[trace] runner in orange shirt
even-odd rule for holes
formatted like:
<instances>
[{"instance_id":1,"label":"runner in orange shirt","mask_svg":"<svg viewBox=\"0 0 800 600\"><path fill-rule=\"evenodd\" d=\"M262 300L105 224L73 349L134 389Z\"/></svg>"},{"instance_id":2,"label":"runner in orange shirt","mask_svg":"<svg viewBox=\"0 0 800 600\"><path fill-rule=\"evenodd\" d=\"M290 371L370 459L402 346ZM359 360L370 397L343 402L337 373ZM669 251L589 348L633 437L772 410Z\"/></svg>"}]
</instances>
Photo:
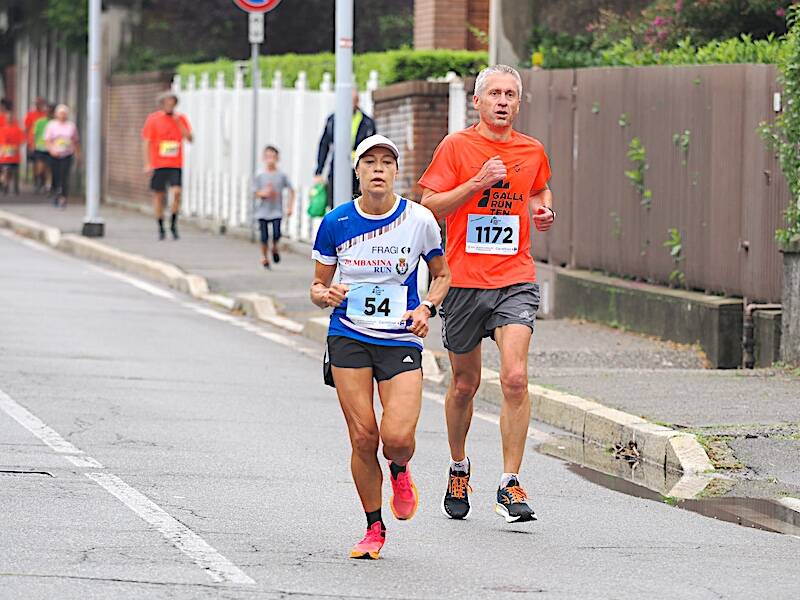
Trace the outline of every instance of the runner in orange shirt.
<instances>
[{"instance_id":1,"label":"runner in orange shirt","mask_svg":"<svg viewBox=\"0 0 800 600\"><path fill-rule=\"evenodd\" d=\"M174 240L179 239L177 224L181 193L183 157L183 139L191 143L193 139L191 128L187 118L175 110L179 98L173 92L167 92L160 95L158 99L161 109L149 115L145 123L142 131L145 172L151 175L150 187L154 194L154 212L158 223L159 239L163 240L165 235L163 218L167 189L173 187L173 199L171 207L171 232Z\"/></svg>"},{"instance_id":2,"label":"runner in orange shirt","mask_svg":"<svg viewBox=\"0 0 800 600\"><path fill-rule=\"evenodd\" d=\"M0 185L5 196L13 183L14 193L19 196L19 178L20 148L25 140L24 134L13 115L11 102L4 99L2 105L3 110L4 124L0 126Z\"/></svg>"},{"instance_id":3,"label":"runner in orange shirt","mask_svg":"<svg viewBox=\"0 0 800 600\"><path fill-rule=\"evenodd\" d=\"M530 420L527 368L528 352L539 302L539 289L535 281L535 266L530 252L531 216L538 231L548 231L554 220L548 158L541 142L511 129L519 110L522 86L519 74L511 67L499 64L483 70L477 77L473 103L481 118L477 125L445 137L436 150L429 167L418 183L423 189L422 204L431 209L438 220L446 220L447 233L446 256L452 272L452 286L441 308L443 341L450 355L452 374L445 407L451 456L448 485L441 508L452 519L466 519L471 509L468 498L470 465L466 452L466 438L472 418L473 398L480 384L482 338L493 337L501 353L501 384L504 396L500 419L504 466L497 493L495 511L509 523L532 521L537 518L518 479Z\"/></svg>"},{"instance_id":4,"label":"runner in orange shirt","mask_svg":"<svg viewBox=\"0 0 800 600\"><path fill-rule=\"evenodd\" d=\"M29 162L34 164L34 182L36 193L40 192L44 186L46 181L47 159L43 153L37 153L36 149L34 128L36 123L39 119L48 117L48 103L42 96L36 98L34 107L26 114L24 121L24 126L26 139L28 158Z\"/></svg>"}]
</instances>

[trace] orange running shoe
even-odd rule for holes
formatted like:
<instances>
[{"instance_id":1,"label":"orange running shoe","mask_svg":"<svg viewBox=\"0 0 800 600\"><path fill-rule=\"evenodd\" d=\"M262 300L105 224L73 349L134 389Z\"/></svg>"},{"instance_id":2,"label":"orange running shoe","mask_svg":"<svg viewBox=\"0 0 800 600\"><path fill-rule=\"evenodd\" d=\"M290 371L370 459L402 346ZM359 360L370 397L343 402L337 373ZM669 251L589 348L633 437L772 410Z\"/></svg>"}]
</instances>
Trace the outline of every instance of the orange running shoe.
<instances>
[{"instance_id":1,"label":"orange running shoe","mask_svg":"<svg viewBox=\"0 0 800 600\"><path fill-rule=\"evenodd\" d=\"M390 507L394 516L399 520L409 520L414 517L418 507L419 501L418 491L411 477L409 464L407 464L404 471L398 473L396 477L391 473L391 460L390 462L390 480L393 494L390 500Z\"/></svg>"},{"instance_id":2,"label":"orange running shoe","mask_svg":"<svg viewBox=\"0 0 800 600\"><path fill-rule=\"evenodd\" d=\"M350 558L357 559L375 560L379 559L380 552L385 542L385 530L382 530L382 522L377 522L368 528L365 537L357 544L353 547L350 554Z\"/></svg>"}]
</instances>

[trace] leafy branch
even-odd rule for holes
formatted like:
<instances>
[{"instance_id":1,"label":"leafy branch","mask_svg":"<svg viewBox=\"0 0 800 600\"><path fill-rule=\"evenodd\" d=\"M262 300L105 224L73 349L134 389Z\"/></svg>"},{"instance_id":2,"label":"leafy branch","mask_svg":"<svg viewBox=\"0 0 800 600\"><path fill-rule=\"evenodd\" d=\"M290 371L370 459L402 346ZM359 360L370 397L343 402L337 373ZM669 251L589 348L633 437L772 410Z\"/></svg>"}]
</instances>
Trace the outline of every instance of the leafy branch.
<instances>
[{"instance_id":1,"label":"leafy branch","mask_svg":"<svg viewBox=\"0 0 800 600\"><path fill-rule=\"evenodd\" d=\"M652 190L648 189L645 184L645 174L649 167L647 160L646 150L638 137L634 137L630 142L627 154L628 159L634 163L634 168L624 172L630 183L635 188L641 199L640 202L646 209L650 209L652 202Z\"/></svg>"},{"instance_id":2,"label":"leafy branch","mask_svg":"<svg viewBox=\"0 0 800 600\"><path fill-rule=\"evenodd\" d=\"M682 153L682 165L687 166L689 148L691 137L691 131L687 129L680 133L675 133L673 136L673 144L680 149Z\"/></svg>"},{"instance_id":3,"label":"leafy branch","mask_svg":"<svg viewBox=\"0 0 800 600\"><path fill-rule=\"evenodd\" d=\"M669 282L672 287L681 287L685 286L685 274L680 268L682 260L684 260L682 238L680 231L676 228L670 228L668 231L668 237L663 246L670 249L670 255L673 261L673 269L669 275Z\"/></svg>"},{"instance_id":4,"label":"leafy branch","mask_svg":"<svg viewBox=\"0 0 800 600\"><path fill-rule=\"evenodd\" d=\"M800 4L789 7L787 19L789 30L785 38L785 49L778 63L780 73L779 82L783 89L784 109L772 124L761 123L761 133L768 145L777 152L777 156L791 195L791 200L784 213L786 227L776 230L776 241L784 247L800 241L800 153L798 149L800 145Z\"/></svg>"}]
</instances>

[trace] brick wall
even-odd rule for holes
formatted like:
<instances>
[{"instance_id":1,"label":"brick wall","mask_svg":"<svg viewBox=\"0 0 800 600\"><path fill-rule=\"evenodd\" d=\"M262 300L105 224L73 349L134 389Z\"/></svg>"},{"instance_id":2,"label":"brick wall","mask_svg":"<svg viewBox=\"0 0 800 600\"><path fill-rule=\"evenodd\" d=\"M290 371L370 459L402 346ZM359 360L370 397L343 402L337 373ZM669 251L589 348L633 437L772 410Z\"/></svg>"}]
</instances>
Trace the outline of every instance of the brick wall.
<instances>
[{"instance_id":1,"label":"brick wall","mask_svg":"<svg viewBox=\"0 0 800 600\"><path fill-rule=\"evenodd\" d=\"M114 76L108 89L105 131L105 179L104 186L108 197L121 200L143 203L150 203L149 180L143 170L141 130L147 115L157 109L155 99L158 94L168 89L172 74L159 72Z\"/></svg>"},{"instance_id":2,"label":"brick wall","mask_svg":"<svg viewBox=\"0 0 800 600\"><path fill-rule=\"evenodd\" d=\"M399 173L395 186L396 192L418 201L421 197L421 191L417 182L427 167L437 145L447 133L448 115L448 84L417 81L400 83L379 89L374 93L374 114L378 131L393 140L400 150Z\"/></svg>"},{"instance_id":3,"label":"brick wall","mask_svg":"<svg viewBox=\"0 0 800 600\"><path fill-rule=\"evenodd\" d=\"M436 48L467 49L467 40L468 0L415 0L414 7L414 44L416 49L432 49Z\"/></svg>"},{"instance_id":4,"label":"brick wall","mask_svg":"<svg viewBox=\"0 0 800 600\"><path fill-rule=\"evenodd\" d=\"M467 24L479 30L488 36L489 26L489 0L468 0L467 9ZM487 50L487 44L468 31L467 36L467 50Z\"/></svg>"}]
</instances>

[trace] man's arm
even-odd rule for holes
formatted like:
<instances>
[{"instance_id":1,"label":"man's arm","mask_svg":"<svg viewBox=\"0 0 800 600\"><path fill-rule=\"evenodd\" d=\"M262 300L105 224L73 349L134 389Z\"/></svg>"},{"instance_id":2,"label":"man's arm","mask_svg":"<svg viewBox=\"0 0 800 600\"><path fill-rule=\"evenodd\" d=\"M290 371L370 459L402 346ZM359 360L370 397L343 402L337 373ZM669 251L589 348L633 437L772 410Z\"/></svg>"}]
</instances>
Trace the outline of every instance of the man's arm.
<instances>
[{"instance_id":1,"label":"man's arm","mask_svg":"<svg viewBox=\"0 0 800 600\"><path fill-rule=\"evenodd\" d=\"M552 191L548 187L536 193L531 194L529 198L529 204L533 214L534 224L537 230L543 232L549 230L554 222L555 214L552 208L553 200Z\"/></svg>"},{"instance_id":2,"label":"man's arm","mask_svg":"<svg viewBox=\"0 0 800 600\"><path fill-rule=\"evenodd\" d=\"M142 142L142 152L144 168L144 173L149 173L152 169L150 162L150 141L145 138Z\"/></svg>"},{"instance_id":3,"label":"man's arm","mask_svg":"<svg viewBox=\"0 0 800 600\"><path fill-rule=\"evenodd\" d=\"M485 162L479 171L470 179L453 189L448 191L436 192L429 189L423 189L422 205L431 210L439 222L457 209L477 192L490 187L505 177L507 173L506 168L498 156L493 156Z\"/></svg>"},{"instance_id":4,"label":"man's arm","mask_svg":"<svg viewBox=\"0 0 800 600\"><path fill-rule=\"evenodd\" d=\"M191 130L187 123L184 119L183 115L176 115L177 122L180 129L182 137L188 142L191 143L193 142L193 135Z\"/></svg>"},{"instance_id":5,"label":"man's arm","mask_svg":"<svg viewBox=\"0 0 800 600\"><path fill-rule=\"evenodd\" d=\"M328 156L330 146L333 142L333 117L331 114L328 118L321 138L319 144L317 160L317 165L315 171L315 176L321 176Z\"/></svg>"}]
</instances>

